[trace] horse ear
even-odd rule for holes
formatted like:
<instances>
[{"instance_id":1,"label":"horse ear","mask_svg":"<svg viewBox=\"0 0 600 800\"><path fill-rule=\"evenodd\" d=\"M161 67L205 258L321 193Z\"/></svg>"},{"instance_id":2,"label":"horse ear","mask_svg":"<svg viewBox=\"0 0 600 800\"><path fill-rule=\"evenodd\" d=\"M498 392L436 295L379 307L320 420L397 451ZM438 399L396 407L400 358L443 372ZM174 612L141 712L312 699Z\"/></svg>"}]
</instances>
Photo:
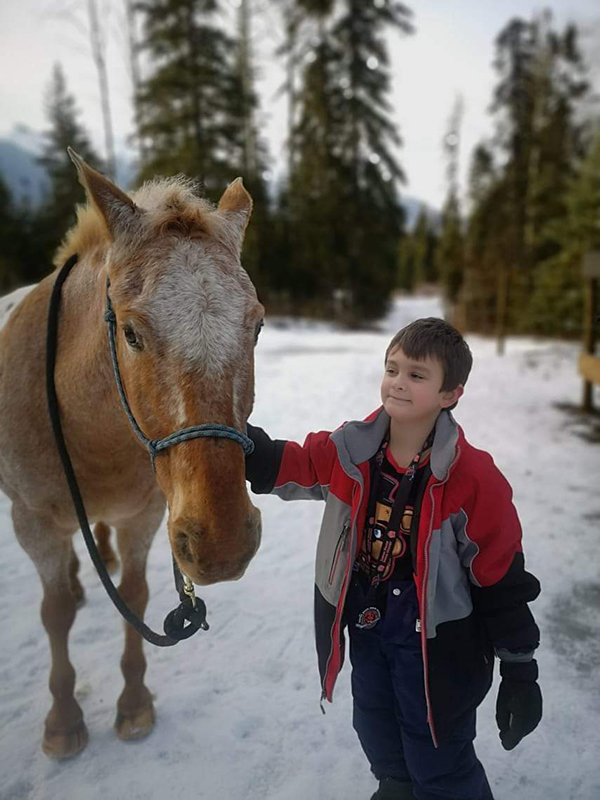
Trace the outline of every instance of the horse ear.
<instances>
[{"instance_id":1,"label":"horse ear","mask_svg":"<svg viewBox=\"0 0 600 800\"><path fill-rule=\"evenodd\" d=\"M132 199L107 178L88 165L73 149L68 146L67 150L70 157L77 169L79 181L83 186L90 201L100 212L105 220L109 231L113 238L118 234L125 231L138 216L139 211Z\"/></svg>"},{"instance_id":2,"label":"horse ear","mask_svg":"<svg viewBox=\"0 0 600 800\"><path fill-rule=\"evenodd\" d=\"M252 212L253 204L252 198L244 186L242 178L239 177L232 181L222 195L218 204L218 209L233 225L240 250L245 232L247 226Z\"/></svg>"}]
</instances>

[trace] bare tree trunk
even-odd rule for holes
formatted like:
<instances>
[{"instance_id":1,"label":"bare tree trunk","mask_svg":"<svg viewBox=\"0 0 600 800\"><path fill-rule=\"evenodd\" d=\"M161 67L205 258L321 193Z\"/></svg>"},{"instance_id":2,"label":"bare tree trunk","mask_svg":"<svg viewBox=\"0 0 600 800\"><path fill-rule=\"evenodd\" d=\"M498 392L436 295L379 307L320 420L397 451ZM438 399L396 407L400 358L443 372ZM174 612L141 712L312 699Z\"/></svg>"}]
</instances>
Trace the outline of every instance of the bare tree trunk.
<instances>
[{"instance_id":1,"label":"bare tree trunk","mask_svg":"<svg viewBox=\"0 0 600 800\"><path fill-rule=\"evenodd\" d=\"M459 179L460 139L465 107L463 97L460 93L455 99L448 123L448 127L444 136L443 143L443 149L446 162L446 174L448 185L448 195L458 198L459 194Z\"/></svg>"},{"instance_id":2,"label":"bare tree trunk","mask_svg":"<svg viewBox=\"0 0 600 800\"><path fill-rule=\"evenodd\" d=\"M584 303L584 321L583 344L583 352L591 355L595 355L595 341L594 318L596 305L597 291L597 279L586 280ZM593 412L593 385L591 381L584 379L582 402L583 411L589 412Z\"/></svg>"},{"instance_id":3,"label":"bare tree trunk","mask_svg":"<svg viewBox=\"0 0 600 800\"><path fill-rule=\"evenodd\" d=\"M240 61L239 65L244 103L244 171L249 176L255 175L257 170L256 143L253 111L251 99L252 87L252 77L250 43L250 0L242 0L239 10Z\"/></svg>"},{"instance_id":4,"label":"bare tree trunk","mask_svg":"<svg viewBox=\"0 0 600 800\"><path fill-rule=\"evenodd\" d=\"M115 164L114 141L110 108L108 80L104 55L105 45L97 13L96 0L88 0L88 9L90 25L90 33L92 53L99 77L102 113L105 139L107 174L111 179L115 180Z\"/></svg>"},{"instance_id":5,"label":"bare tree trunk","mask_svg":"<svg viewBox=\"0 0 600 800\"><path fill-rule=\"evenodd\" d=\"M508 270L505 266L501 266L498 275L498 289L496 309L496 323L497 355L504 355L505 351L506 327L506 317L508 294Z\"/></svg>"},{"instance_id":6,"label":"bare tree trunk","mask_svg":"<svg viewBox=\"0 0 600 800\"><path fill-rule=\"evenodd\" d=\"M142 165L146 160L146 149L143 137L141 133L142 122L143 122L141 109L137 101L141 83L141 74L140 70L136 24L135 12L132 0L125 0L125 5L127 24L130 69L133 88L133 95L134 117L139 154Z\"/></svg>"},{"instance_id":7,"label":"bare tree trunk","mask_svg":"<svg viewBox=\"0 0 600 800\"><path fill-rule=\"evenodd\" d=\"M192 81L190 89L190 98L193 114L193 119L189 130L184 131L184 138L192 137L192 149L194 166L190 165L187 169L193 169L197 177L205 184L207 172L206 163L206 152L207 144L204 139L203 109L201 85L206 76L199 74L199 50L202 46L196 24L194 4L189 3L181 8L182 19L187 31L188 57L188 69L191 74L196 74L196 80Z\"/></svg>"},{"instance_id":8,"label":"bare tree trunk","mask_svg":"<svg viewBox=\"0 0 600 800\"><path fill-rule=\"evenodd\" d=\"M288 10L286 32L288 55L286 69L288 92L288 117L287 121L288 133L288 176L292 176L295 160L295 150L294 131L296 116L296 89L295 85L296 67L296 48L298 28L298 19L293 7L291 5Z\"/></svg>"}]
</instances>

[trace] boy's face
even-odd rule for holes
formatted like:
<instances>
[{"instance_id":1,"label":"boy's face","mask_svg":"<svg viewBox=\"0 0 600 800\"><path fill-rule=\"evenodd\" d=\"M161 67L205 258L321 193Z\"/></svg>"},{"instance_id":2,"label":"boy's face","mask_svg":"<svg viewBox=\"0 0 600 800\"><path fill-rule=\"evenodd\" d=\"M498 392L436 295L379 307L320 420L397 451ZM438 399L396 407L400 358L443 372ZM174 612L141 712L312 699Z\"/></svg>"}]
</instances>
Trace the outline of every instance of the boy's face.
<instances>
[{"instance_id":1,"label":"boy's face","mask_svg":"<svg viewBox=\"0 0 600 800\"><path fill-rule=\"evenodd\" d=\"M454 404L463 393L465 388L461 385L451 391L441 392L444 376L442 365L437 359L428 357L420 360L409 359L401 349L397 348L388 354L381 386L381 397L383 405L390 418L398 422L425 421L431 420L432 425L441 410Z\"/></svg>"}]
</instances>

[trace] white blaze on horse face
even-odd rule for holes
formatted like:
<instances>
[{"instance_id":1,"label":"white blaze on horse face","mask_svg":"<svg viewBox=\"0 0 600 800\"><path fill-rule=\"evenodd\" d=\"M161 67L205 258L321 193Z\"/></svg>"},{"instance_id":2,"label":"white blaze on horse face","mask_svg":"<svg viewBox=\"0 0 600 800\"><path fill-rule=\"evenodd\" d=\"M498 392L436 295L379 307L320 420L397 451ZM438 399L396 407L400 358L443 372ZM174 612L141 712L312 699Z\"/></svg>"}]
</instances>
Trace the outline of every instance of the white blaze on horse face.
<instances>
[{"instance_id":1,"label":"white blaze on horse face","mask_svg":"<svg viewBox=\"0 0 600 800\"><path fill-rule=\"evenodd\" d=\"M172 402L171 407L176 410L174 422L177 428L189 427L189 417L186 409L185 396L181 389L176 385L171 387L171 398Z\"/></svg>"},{"instance_id":2,"label":"white blaze on horse face","mask_svg":"<svg viewBox=\"0 0 600 800\"><path fill-rule=\"evenodd\" d=\"M222 378L231 367L243 362L244 346L250 344L250 336L246 330L246 312L249 305L257 303L255 292L245 271L238 264L221 267L202 243L186 243L172 252L167 266L153 293L150 312L158 333L172 354L211 379Z\"/></svg>"}]
</instances>

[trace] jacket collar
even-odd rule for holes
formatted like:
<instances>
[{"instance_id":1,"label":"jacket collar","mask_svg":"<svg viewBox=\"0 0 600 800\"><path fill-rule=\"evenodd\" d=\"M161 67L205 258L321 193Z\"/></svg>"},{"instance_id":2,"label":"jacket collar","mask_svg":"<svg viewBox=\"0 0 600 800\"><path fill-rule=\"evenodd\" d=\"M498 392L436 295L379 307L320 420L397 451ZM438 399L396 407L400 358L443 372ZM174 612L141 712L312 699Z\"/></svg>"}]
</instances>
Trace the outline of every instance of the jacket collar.
<instances>
[{"instance_id":1,"label":"jacket collar","mask_svg":"<svg viewBox=\"0 0 600 800\"><path fill-rule=\"evenodd\" d=\"M331 438L337 448L339 460L344 471L354 477L358 471L356 465L368 461L377 451L389 428L390 420L389 416L382 406L364 420L347 422L331 434ZM450 411L445 410L440 413L436 422L434 440L430 460L431 471L437 480L445 480L455 457L460 430Z\"/></svg>"}]
</instances>

